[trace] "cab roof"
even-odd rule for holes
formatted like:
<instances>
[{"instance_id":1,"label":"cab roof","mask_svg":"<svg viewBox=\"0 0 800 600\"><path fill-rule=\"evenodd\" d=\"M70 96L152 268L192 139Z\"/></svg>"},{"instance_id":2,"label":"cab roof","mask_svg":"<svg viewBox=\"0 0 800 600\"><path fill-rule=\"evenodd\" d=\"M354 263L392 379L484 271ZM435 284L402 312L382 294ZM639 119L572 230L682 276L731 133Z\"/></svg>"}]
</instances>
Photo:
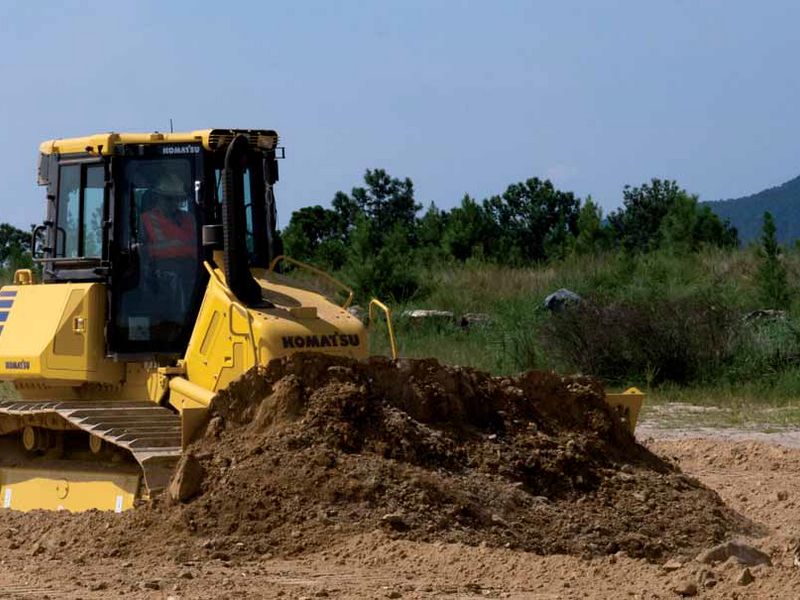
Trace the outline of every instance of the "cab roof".
<instances>
[{"instance_id":1,"label":"cab roof","mask_svg":"<svg viewBox=\"0 0 800 600\"><path fill-rule=\"evenodd\" d=\"M158 132L146 133L119 133L113 132L94 134L89 136L48 140L39 145L41 154L91 154L110 155L114 153L114 146L122 144L138 144L142 145L159 144L201 143L206 150L215 150L227 146L237 134L249 136L251 144L265 150L274 150L278 143L278 133L272 130L236 129L205 129L186 132L162 133Z\"/></svg>"}]
</instances>

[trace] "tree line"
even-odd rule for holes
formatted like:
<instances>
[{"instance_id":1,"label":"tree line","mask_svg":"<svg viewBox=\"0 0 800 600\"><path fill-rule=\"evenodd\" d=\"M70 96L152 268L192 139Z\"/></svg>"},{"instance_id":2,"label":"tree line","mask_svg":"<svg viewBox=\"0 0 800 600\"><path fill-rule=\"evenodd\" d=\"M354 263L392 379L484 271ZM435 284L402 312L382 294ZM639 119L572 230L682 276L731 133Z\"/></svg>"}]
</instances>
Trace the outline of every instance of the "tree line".
<instances>
[{"instance_id":1,"label":"tree line","mask_svg":"<svg viewBox=\"0 0 800 600\"><path fill-rule=\"evenodd\" d=\"M423 286L419 266L430 261L484 261L516 267L530 266L564 258L572 254L585 255L611 251L642 253L664 250L678 254L697 252L702 246L734 247L738 245L737 230L674 181L655 179L636 187L626 186L622 192L622 207L606 215L590 196L582 201L571 192L557 189L550 181L534 177L508 186L502 193L479 201L466 194L458 206L446 211L431 203L424 212L416 199L412 180L395 178L382 169L366 170L363 185L334 195L329 209L318 204L296 210L281 235L287 255L332 271L342 271L361 297L375 295L402 301L418 293ZM0 265L28 266L30 235L9 224L0 224Z\"/></svg>"},{"instance_id":2,"label":"tree line","mask_svg":"<svg viewBox=\"0 0 800 600\"><path fill-rule=\"evenodd\" d=\"M733 247L738 246L737 230L674 181L657 179L622 191L622 207L606 215L590 196L582 201L571 192L559 190L549 181L534 177L508 186L503 193L479 201L467 195L451 210L441 210L432 202L421 215L422 206L416 201L412 179L396 179L380 168L365 172L364 185L353 188L349 194L339 191L333 196L330 209L317 204L294 211L282 235L287 255L335 271L343 270L360 295L373 294L402 301L417 293L422 285L417 267L425 261L487 261L510 266L530 266L564 258L572 254L585 255L616 250L635 254L661 250L682 254L696 252L704 246Z\"/></svg>"}]
</instances>

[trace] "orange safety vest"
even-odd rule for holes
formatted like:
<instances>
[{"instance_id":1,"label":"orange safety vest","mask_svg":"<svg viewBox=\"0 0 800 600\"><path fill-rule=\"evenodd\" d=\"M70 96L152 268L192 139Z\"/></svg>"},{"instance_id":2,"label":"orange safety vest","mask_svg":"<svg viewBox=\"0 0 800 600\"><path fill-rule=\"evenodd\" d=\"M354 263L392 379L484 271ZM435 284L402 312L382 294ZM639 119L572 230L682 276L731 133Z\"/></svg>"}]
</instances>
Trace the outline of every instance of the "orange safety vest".
<instances>
[{"instance_id":1,"label":"orange safety vest","mask_svg":"<svg viewBox=\"0 0 800 600\"><path fill-rule=\"evenodd\" d=\"M169 217L161 209L157 208L142 214L142 221L147 237L149 252L152 257L158 259L181 258L192 258L196 256L196 248L197 242L195 234L195 224L194 219L188 212L180 211L175 219Z\"/></svg>"}]
</instances>

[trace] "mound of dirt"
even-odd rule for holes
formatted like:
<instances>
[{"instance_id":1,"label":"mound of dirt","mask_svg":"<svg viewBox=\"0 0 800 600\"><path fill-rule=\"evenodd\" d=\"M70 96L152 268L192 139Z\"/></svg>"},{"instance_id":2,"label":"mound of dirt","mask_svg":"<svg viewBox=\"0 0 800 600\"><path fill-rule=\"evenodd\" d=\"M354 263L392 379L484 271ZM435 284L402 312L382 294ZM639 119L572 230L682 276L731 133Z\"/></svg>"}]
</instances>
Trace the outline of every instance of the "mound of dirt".
<instances>
[{"instance_id":1,"label":"mound of dirt","mask_svg":"<svg viewBox=\"0 0 800 600\"><path fill-rule=\"evenodd\" d=\"M587 378L564 378L548 372L529 372L514 378L496 378L471 369L443 366L434 360L403 360L396 362L376 358L364 363L308 353L272 362L266 369L253 370L216 398L207 434L191 448L207 473L199 496L178 509L187 529L212 540L215 547L246 547L260 553L289 554L318 549L339 537L381 528L406 539L513 547L541 553L594 555L621 551L653 560L697 550L749 529L750 525L727 508L716 494L639 445L605 404L601 385Z\"/></svg>"},{"instance_id":2,"label":"mound of dirt","mask_svg":"<svg viewBox=\"0 0 800 600\"><path fill-rule=\"evenodd\" d=\"M98 557L130 557L145 565L213 559L237 561L259 556L287 556L316 551L355 535L373 532L414 541L449 542L588 556L620 552L655 561L694 553L737 534L754 532L753 525L726 507L718 495L639 445L603 401L602 386L589 379L533 371L513 378L496 378L471 369L443 366L433 360L373 360L362 362L311 354L291 356L250 372L215 398L208 427L189 450L203 482L185 503L162 496L128 513L4 513L0 532L0 549L87 563Z\"/></svg>"}]
</instances>

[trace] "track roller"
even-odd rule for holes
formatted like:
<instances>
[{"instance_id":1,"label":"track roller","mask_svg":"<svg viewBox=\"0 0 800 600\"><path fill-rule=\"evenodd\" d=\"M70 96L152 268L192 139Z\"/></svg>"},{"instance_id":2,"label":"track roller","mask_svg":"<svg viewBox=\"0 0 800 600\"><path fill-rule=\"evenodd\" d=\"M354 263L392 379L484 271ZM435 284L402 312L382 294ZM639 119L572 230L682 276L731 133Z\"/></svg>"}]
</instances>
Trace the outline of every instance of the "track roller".
<instances>
[{"instance_id":1,"label":"track roller","mask_svg":"<svg viewBox=\"0 0 800 600\"><path fill-rule=\"evenodd\" d=\"M29 452L42 452L48 450L53 444L53 433L49 430L32 426L26 426L22 430L21 437L22 444L24 449Z\"/></svg>"}]
</instances>

